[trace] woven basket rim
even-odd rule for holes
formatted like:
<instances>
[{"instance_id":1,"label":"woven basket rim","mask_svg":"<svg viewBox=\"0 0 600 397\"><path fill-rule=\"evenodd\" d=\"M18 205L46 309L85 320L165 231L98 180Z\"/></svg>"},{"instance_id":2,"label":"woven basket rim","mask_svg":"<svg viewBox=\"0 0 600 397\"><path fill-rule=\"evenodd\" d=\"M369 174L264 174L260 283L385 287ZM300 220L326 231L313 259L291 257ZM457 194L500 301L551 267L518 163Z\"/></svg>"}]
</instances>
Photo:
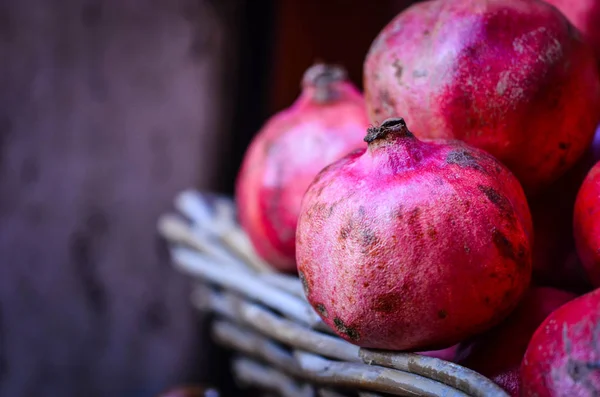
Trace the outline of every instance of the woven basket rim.
<instances>
[{"instance_id":1,"label":"woven basket rim","mask_svg":"<svg viewBox=\"0 0 600 397\"><path fill-rule=\"evenodd\" d=\"M454 363L423 355L360 348L340 338L325 324L307 301L299 277L280 273L256 255L248 238L237 222L235 205L230 197L214 193L186 190L177 195L174 201L176 212L163 215L158 222L158 232L168 241L173 265L194 280L192 302L198 309L215 315L211 324L212 338L219 344L238 353L231 363L236 379L242 384L258 386L284 396L345 395L331 390L339 388L357 391L359 396L377 396L371 392L395 395L428 396L450 395L454 396L507 397L507 393L495 383L478 373Z\"/></svg>"}]
</instances>

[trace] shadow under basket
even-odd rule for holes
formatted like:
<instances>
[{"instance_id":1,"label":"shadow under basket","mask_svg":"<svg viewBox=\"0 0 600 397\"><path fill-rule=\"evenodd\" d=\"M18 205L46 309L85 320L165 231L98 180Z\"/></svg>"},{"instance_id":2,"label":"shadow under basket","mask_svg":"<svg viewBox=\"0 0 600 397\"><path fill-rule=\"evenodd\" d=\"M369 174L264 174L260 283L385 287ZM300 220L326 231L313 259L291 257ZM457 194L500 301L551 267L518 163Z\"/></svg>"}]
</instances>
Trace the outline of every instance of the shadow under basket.
<instances>
[{"instance_id":1,"label":"shadow under basket","mask_svg":"<svg viewBox=\"0 0 600 397\"><path fill-rule=\"evenodd\" d=\"M508 397L507 393L490 380L467 368L439 359L416 354L364 349L351 344L340 338L323 322L307 301L298 277L279 273L255 254L247 236L238 225L233 201L226 197L185 190L175 198L175 207L179 213L163 215L158 223L159 233L169 241L174 266L195 280L191 300L199 310L213 313L211 326L212 336L217 343L235 352L231 363L234 375L241 386L251 386L265 391L265 395L278 395L288 397L332 396L453 396Z\"/></svg>"}]
</instances>

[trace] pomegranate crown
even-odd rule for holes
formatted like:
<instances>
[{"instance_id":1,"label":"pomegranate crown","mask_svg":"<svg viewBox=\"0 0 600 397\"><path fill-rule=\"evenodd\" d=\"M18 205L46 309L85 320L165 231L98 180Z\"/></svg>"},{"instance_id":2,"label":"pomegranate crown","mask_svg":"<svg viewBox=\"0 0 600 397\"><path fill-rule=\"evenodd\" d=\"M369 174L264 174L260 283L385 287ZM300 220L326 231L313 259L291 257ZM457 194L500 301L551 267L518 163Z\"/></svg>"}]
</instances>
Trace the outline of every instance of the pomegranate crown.
<instances>
[{"instance_id":1,"label":"pomegranate crown","mask_svg":"<svg viewBox=\"0 0 600 397\"><path fill-rule=\"evenodd\" d=\"M347 72L342 66L322 63L316 63L306 70L302 79L302 86L312 86L316 87L321 86L325 86L338 81L343 81L347 79Z\"/></svg>"},{"instance_id":2,"label":"pomegranate crown","mask_svg":"<svg viewBox=\"0 0 600 397\"><path fill-rule=\"evenodd\" d=\"M364 139L365 142L370 143L377 140L384 139L390 136L407 137L414 137L414 135L409 131L405 122L403 118L389 118L384 121L378 126L369 127L367 130L367 134Z\"/></svg>"},{"instance_id":3,"label":"pomegranate crown","mask_svg":"<svg viewBox=\"0 0 600 397\"><path fill-rule=\"evenodd\" d=\"M302 87L305 89L310 87L313 90L311 95L314 101L324 104L337 100L340 96L339 88L336 83L339 83L347 80L347 73L343 66L320 63L316 63L305 72L302 79Z\"/></svg>"}]
</instances>

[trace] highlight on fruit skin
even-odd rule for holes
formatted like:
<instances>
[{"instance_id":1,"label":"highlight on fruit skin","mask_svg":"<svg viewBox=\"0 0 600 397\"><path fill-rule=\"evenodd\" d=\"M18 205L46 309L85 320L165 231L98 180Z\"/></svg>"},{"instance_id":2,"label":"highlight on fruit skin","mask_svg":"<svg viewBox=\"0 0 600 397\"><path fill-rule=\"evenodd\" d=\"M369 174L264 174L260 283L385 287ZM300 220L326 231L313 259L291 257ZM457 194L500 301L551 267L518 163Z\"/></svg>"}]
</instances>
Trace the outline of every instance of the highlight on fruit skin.
<instances>
[{"instance_id":1,"label":"highlight on fruit skin","mask_svg":"<svg viewBox=\"0 0 600 397\"><path fill-rule=\"evenodd\" d=\"M573 230L577 251L589 278L592 284L596 287L600 287L600 161L590 170L580 188L576 198L573 219Z\"/></svg>"},{"instance_id":2,"label":"highlight on fruit skin","mask_svg":"<svg viewBox=\"0 0 600 397\"><path fill-rule=\"evenodd\" d=\"M580 34L556 8L540 0L433 0L414 4L395 17L379 34L373 42L364 63L364 84L366 101L371 122L376 123L402 112L415 135L421 138L455 138L487 151L508 167L521 182L528 196L534 196L570 169L589 145L600 118L600 79L594 54Z\"/></svg>"},{"instance_id":3,"label":"highlight on fruit skin","mask_svg":"<svg viewBox=\"0 0 600 397\"><path fill-rule=\"evenodd\" d=\"M600 395L600 289L596 289L560 307L547 318L535 332L527 348L521 368L522 396L550 397L557 396L591 397Z\"/></svg>"},{"instance_id":4,"label":"highlight on fruit skin","mask_svg":"<svg viewBox=\"0 0 600 397\"><path fill-rule=\"evenodd\" d=\"M297 258L299 274L309 301L325 322L343 339L363 347L397 350L424 351L446 348L496 325L515 308L529 284L531 273L532 222L526 199L520 184L510 171L489 154L458 141L420 141L409 131L403 119L387 119L378 127L369 128L366 138L369 148L350 154L321 171L305 193L297 230Z\"/></svg>"},{"instance_id":5,"label":"highlight on fruit skin","mask_svg":"<svg viewBox=\"0 0 600 397\"><path fill-rule=\"evenodd\" d=\"M302 80L302 92L293 104L270 118L254 138L246 152L237 178L235 194L240 223L260 256L279 270L286 272L295 272L295 231L302 198L311 181L322 168L352 151L364 147L363 136L368 123L363 96L347 78L344 68L335 65L315 64L306 71Z\"/></svg>"}]
</instances>

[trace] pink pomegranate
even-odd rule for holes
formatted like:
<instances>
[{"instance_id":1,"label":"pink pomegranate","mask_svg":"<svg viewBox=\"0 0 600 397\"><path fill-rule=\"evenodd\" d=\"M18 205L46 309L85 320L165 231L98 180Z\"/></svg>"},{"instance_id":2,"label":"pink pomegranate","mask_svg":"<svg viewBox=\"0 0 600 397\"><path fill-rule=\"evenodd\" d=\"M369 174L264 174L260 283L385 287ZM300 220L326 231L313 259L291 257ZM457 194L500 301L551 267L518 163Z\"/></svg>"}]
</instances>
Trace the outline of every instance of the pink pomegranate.
<instances>
[{"instance_id":1,"label":"pink pomegranate","mask_svg":"<svg viewBox=\"0 0 600 397\"><path fill-rule=\"evenodd\" d=\"M590 170L579 191L575 204L573 225L576 247L580 258L586 270L590 280L594 286L600 287L600 161Z\"/></svg>"},{"instance_id":2,"label":"pink pomegranate","mask_svg":"<svg viewBox=\"0 0 600 397\"><path fill-rule=\"evenodd\" d=\"M562 306L552 313L535 332L526 351L521 368L522 391L524 396L550 397L557 396L582 397L594 397L600 395L600 288Z\"/></svg>"},{"instance_id":3,"label":"pink pomegranate","mask_svg":"<svg viewBox=\"0 0 600 397\"><path fill-rule=\"evenodd\" d=\"M506 165L519 179L528 195L532 195L555 180L573 165L589 145L600 116L600 82L593 52L577 31L557 9L544 2L535 0L434 0L415 4L400 14L386 26L372 44L364 65L364 81L367 106L372 123L403 113L417 136L423 138L456 138L490 153Z\"/></svg>"},{"instance_id":4,"label":"pink pomegranate","mask_svg":"<svg viewBox=\"0 0 600 397\"><path fill-rule=\"evenodd\" d=\"M592 46L600 66L600 0L545 0L559 9L570 21L575 27L579 29L583 36Z\"/></svg>"},{"instance_id":5,"label":"pink pomegranate","mask_svg":"<svg viewBox=\"0 0 600 397\"><path fill-rule=\"evenodd\" d=\"M304 198L297 233L297 257L299 273L309 301L321 316L342 338L363 347L419 351L443 349L495 325L511 312L530 282L532 225L524 193L516 178L500 163L488 154L458 141L419 141L408 129L403 119L387 119L380 127L370 128L365 138L369 148L354 152L321 171L309 188Z\"/></svg>"},{"instance_id":6,"label":"pink pomegranate","mask_svg":"<svg viewBox=\"0 0 600 397\"><path fill-rule=\"evenodd\" d=\"M496 327L470 341L461 344L457 353L457 363L472 369L493 380L513 396L519 396L519 369L530 339L538 327L548 315L564 304L576 298L575 294L548 287L531 287L513 313L504 321Z\"/></svg>"},{"instance_id":7,"label":"pink pomegranate","mask_svg":"<svg viewBox=\"0 0 600 397\"><path fill-rule=\"evenodd\" d=\"M459 345L457 344L450 347L443 349L439 350L423 351L416 353L425 356L432 357L452 362L455 360L455 356Z\"/></svg>"},{"instance_id":8,"label":"pink pomegranate","mask_svg":"<svg viewBox=\"0 0 600 397\"><path fill-rule=\"evenodd\" d=\"M245 155L236 186L236 200L241 224L249 236L259 255L267 261L281 270L291 272L296 271L295 256L295 231L302 198L309 184L322 168L357 148L366 147L362 139L368 123L362 94L347 80L345 71L340 67L318 64L308 69L304 76L302 93L292 106L270 118L252 142Z\"/></svg>"}]
</instances>

